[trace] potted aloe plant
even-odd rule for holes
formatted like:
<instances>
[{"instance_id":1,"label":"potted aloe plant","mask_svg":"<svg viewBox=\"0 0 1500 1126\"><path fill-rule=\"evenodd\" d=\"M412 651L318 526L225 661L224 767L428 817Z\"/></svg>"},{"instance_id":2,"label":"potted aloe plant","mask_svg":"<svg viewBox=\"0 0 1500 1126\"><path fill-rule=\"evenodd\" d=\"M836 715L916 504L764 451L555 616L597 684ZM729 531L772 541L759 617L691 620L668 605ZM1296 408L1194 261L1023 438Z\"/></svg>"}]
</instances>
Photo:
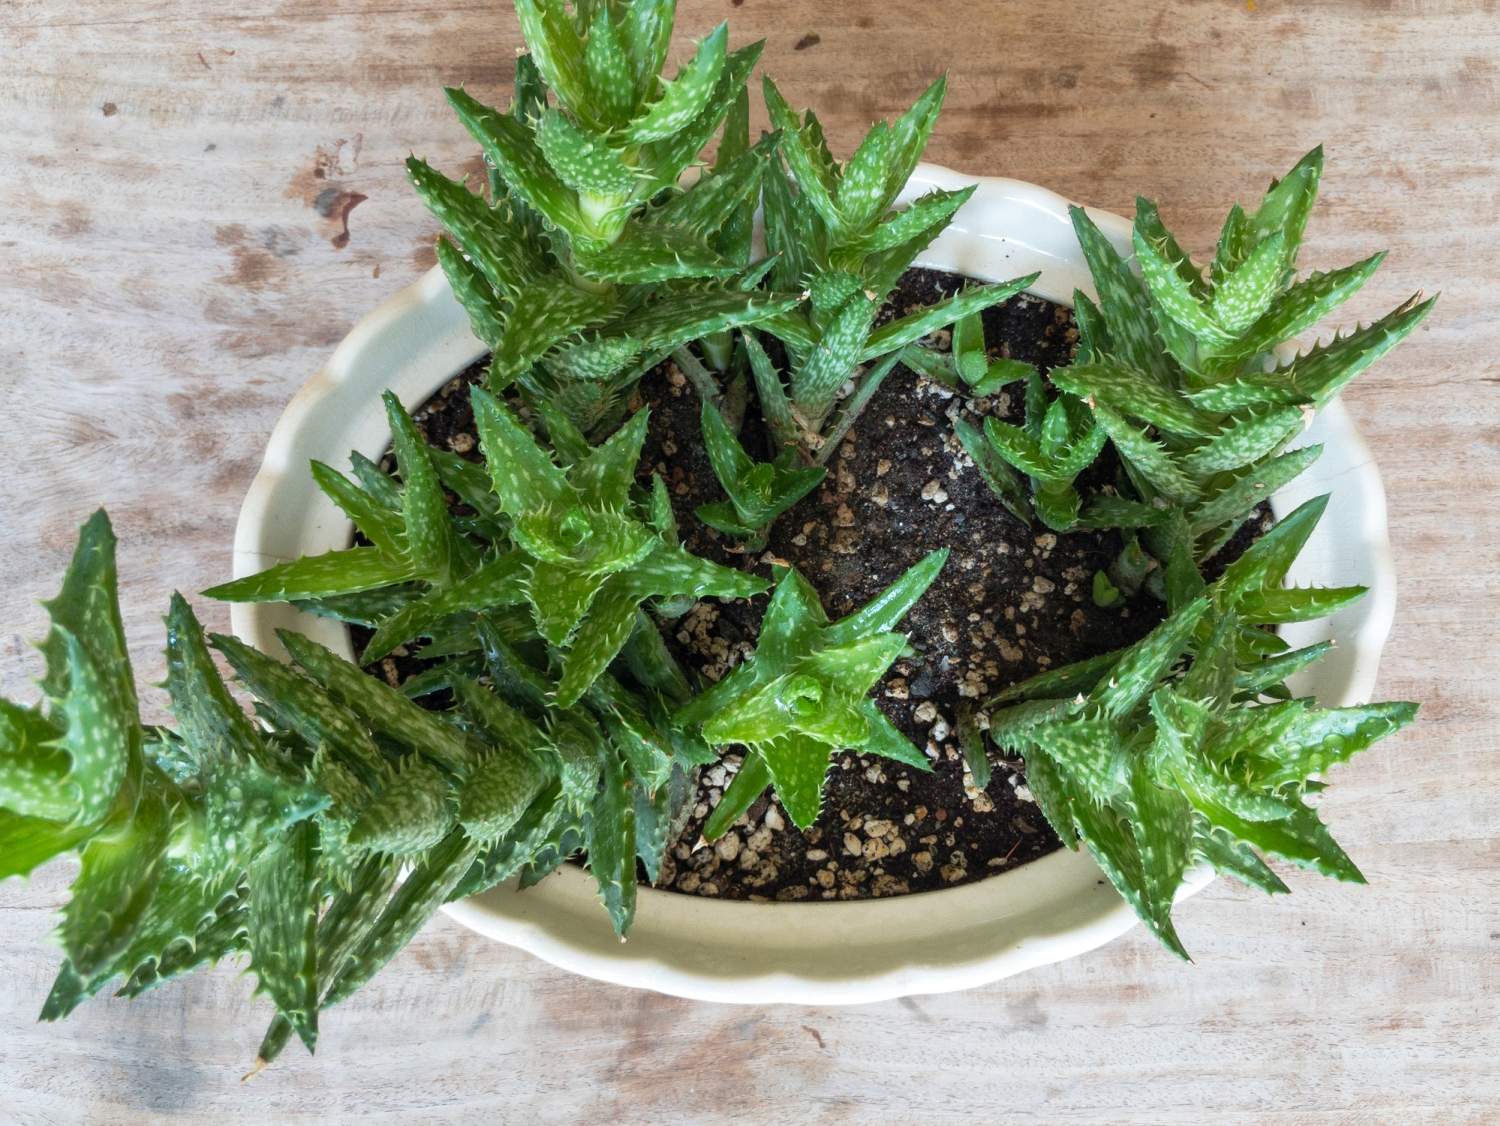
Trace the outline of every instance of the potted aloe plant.
<instances>
[{"instance_id":1,"label":"potted aloe plant","mask_svg":"<svg viewBox=\"0 0 1500 1126\"><path fill-rule=\"evenodd\" d=\"M1290 645L1287 627L1350 611L1363 587L1287 587L1329 497L1268 511L1318 464L1321 447L1296 442L1351 378L1410 333L1432 304L1413 300L1374 324L1298 355L1277 348L1322 321L1370 277L1381 258L1299 280L1296 259L1323 165L1315 149L1250 212L1234 207L1207 272L1191 262L1148 202L1128 224L1072 208L1076 290L1043 273L940 270L963 208L999 226L1007 191L1062 213L1062 200L1026 186L973 185L918 163L944 97L940 79L894 124L877 123L846 164L834 160L814 112L795 113L768 78L763 91L773 130L751 143L747 82L760 45L731 50L720 26L668 81L671 0L601 5L515 0L527 42L508 111L447 91L490 168L479 191L412 157L410 180L443 227L436 278L387 319L431 314L414 384L390 390L374 352L382 324L342 347L327 381L384 421L345 474L315 457L306 477L357 533L268 565L263 516L286 479L269 461L241 520L252 566L207 594L236 603L237 637L206 636L180 596L167 613L172 728L142 725L117 602L112 530L102 511L88 521L51 615L41 706L0 705L0 879L73 851L82 863L57 934L66 957L42 1016L56 1020L107 985L130 997L196 967L242 957L276 1010L259 1053L262 1066L378 972L439 908L594 975L700 996L741 997L700 955L751 935L738 982L791 981L804 997L850 999L983 981L1105 941L1132 913L1177 955L1173 899L1215 873L1285 892L1266 856L1356 883L1363 879L1313 810L1328 769L1413 719L1415 704L1319 706L1296 686L1330 644ZM340 437L330 389L303 398L273 440L299 450ZM631 937L640 912L650 972L596 944ZM234 701L210 653L217 649L258 703L252 719ZM920 963L892 934L951 949ZM688 187L683 175L716 138L717 156ZM933 905L919 918L898 905L918 894Z\"/></svg>"}]
</instances>

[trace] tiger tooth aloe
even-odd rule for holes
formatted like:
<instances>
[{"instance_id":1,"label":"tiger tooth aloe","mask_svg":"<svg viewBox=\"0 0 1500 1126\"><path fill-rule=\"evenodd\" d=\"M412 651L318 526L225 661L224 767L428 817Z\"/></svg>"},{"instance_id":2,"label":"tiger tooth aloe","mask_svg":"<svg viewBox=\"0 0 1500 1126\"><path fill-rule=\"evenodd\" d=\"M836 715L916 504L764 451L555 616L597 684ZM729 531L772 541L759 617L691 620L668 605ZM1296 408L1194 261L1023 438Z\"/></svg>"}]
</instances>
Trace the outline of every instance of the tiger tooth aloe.
<instances>
[{"instance_id":1,"label":"tiger tooth aloe","mask_svg":"<svg viewBox=\"0 0 1500 1126\"><path fill-rule=\"evenodd\" d=\"M502 403L480 390L474 392L475 418L500 508L513 522L512 535L525 562L522 585L542 638L567 650L556 702L564 708L576 702L619 652L635 625L637 608L647 599L680 595L746 598L766 590L765 580L697 559L675 544L669 499L659 476L645 512L630 500L630 489L646 430L647 410L640 411L610 440L570 466L560 467Z\"/></svg>"},{"instance_id":2,"label":"tiger tooth aloe","mask_svg":"<svg viewBox=\"0 0 1500 1126\"><path fill-rule=\"evenodd\" d=\"M711 527L742 540L748 552L760 551L764 546L770 523L818 485L828 472L822 466L794 468L789 464L796 455L796 447L788 447L773 463L752 463L719 410L707 402L702 408L701 425L705 448L717 477L729 497L727 502L701 506L696 509L698 519Z\"/></svg>"},{"instance_id":3,"label":"tiger tooth aloe","mask_svg":"<svg viewBox=\"0 0 1500 1126\"><path fill-rule=\"evenodd\" d=\"M497 392L515 380L535 401L548 400L586 433L605 432L616 422L639 376L672 351L700 337L715 337L794 307L797 297L760 292L749 266L749 212L778 137L749 146L744 86L763 44L728 51L724 24L708 35L673 81L662 74L675 16L674 0L638 0L566 11L560 0L515 0L530 53L517 59L516 97L508 114L483 105L459 88L446 91L458 118L483 148L489 171L489 201L413 156L408 162L409 179L448 236L438 241L438 258L478 337L493 348L490 388ZM685 190L678 179L727 118L731 118L716 166Z\"/></svg>"},{"instance_id":4,"label":"tiger tooth aloe","mask_svg":"<svg viewBox=\"0 0 1500 1126\"><path fill-rule=\"evenodd\" d=\"M773 126L781 131L789 178L776 169L762 183L767 248L778 256L769 276L776 289L806 294L797 310L776 314L760 326L783 341L789 357L788 388L767 364L755 368L757 388L777 443L798 442L821 459L832 451L826 424L847 382L859 376L859 392L843 412L852 417L874 391L904 347L970 313L976 312L1014 295L1035 279L1035 275L998 285L976 287L878 328L873 325L878 311L916 255L943 231L974 189L935 190L897 211L894 204L921 156L943 100L946 79L938 79L895 124L876 123L846 166L834 161L812 110L798 117L767 76L763 93ZM884 357L889 361L861 373L858 368Z\"/></svg>"},{"instance_id":5,"label":"tiger tooth aloe","mask_svg":"<svg viewBox=\"0 0 1500 1126\"><path fill-rule=\"evenodd\" d=\"M1261 625L1318 618L1352 604L1364 589L1285 589L1280 585L1328 502L1326 496L1307 502L1249 549L1211 586L1184 584L1173 590L1173 614L1132 648L1033 678L991 699L988 735L1001 749L1026 756L1026 780L1048 820L1071 849L1084 841L1113 884L1159 941L1183 958L1188 957L1170 918L1174 895L1195 861L1271 893L1288 890L1255 850L1341 880L1365 881L1304 798L1325 786L1313 777L1411 722L1418 705L1400 702L1318 710L1309 699L1293 699L1283 681L1324 654L1327 644L1294 652Z\"/></svg>"},{"instance_id":6,"label":"tiger tooth aloe","mask_svg":"<svg viewBox=\"0 0 1500 1126\"><path fill-rule=\"evenodd\" d=\"M1385 256L1381 253L1347 268L1297 280L1297 253L1317 192L1324 157L1318 147L1271 188L1254 214L1233 207L1207 274L1191 262L1162 222L1156 204L1139 199L1132 233L1139 278L1081 208L1072 208L1072 220L1099 296L1098 304L1081 292L1074 293L1080 338L1076 362L1048 374L1062 402L1085 402L1099 431L1108 436L1123 462L1125 475L1117 487L1075 504L1076 494L1038 511L1049 526L1139 529L1145 548L1163 566L1181 541L1199 563L1217 552L1259 504L1299 475L1321 452L1319 445L1287 450L1288 445L1353 378L1412 332L1435 302L1414 297L1378 321L1283 362L1276 347L1323 320L1363 285ZM1041 486L1038 452L1001 423L991 427L991 452ZM1123 559L1110 576L1117 582L1130 568ZM995 491L1007 497L1003 478Z\"/></svg>"},{"instance_id":7,"label":"tiger tooth aloe","mask_svg":"<svg viewBox=\"0 0 1500 1126\"><path fill-rule=\"evenodd\" d=\"M0 872L20 876L62 852L78 852L82 864L58 932L66 956L42 1013L57 1020L115 979L128 997L223 957L243 957L277 1012L259 1051L263 1065L295 1035L314 1048L320 1011L349 996L395 955L448 897L480 891L515 872L534 879L583 846L615 927L626 935L634 915L636 858L654 872L690 793L685 771L712 756L651 702L601 671L576 706L561 706L557 682L514 649L487 616L476 629L495 688L453 676L462 713L433 714L299 633L278 635L296 666L284 665L229 637L206 637L185 600L175 595L168 618L167 683L176 728L143 727L134 713L135 693L118 612L112 531L102 511L86 524L60 596L51 603L43 706L0 705ZM641 690L678 694L682 675L669 656L643 647ZM210 643L226 657L257 700L258 724L239 710L210 657ZM578 479L597 489L611 466L585 460ZM441 567L429 557L422 572L441 582Z\"/></svg>"},{"instance_id":8,"label":"tiger tooth aloe","mask_svg":"<svg viewBox=\"0 0 1500 1126\"><path fill-rule=\"evenodd\" d=\"M816 592L794 568L774 566L776 589L764 617L755 654L677 713L677 723L698 728L711 744L742 743L750 749L747 758L704 833L720 836L770 783L797 826L807 829L817 818L831 755L839 749L858 749L889 757L923 770L932 769L922 752L913 747L866 695L908 644L905 635L891 631L941 571L949 553L945 549L932 553L859 611L830 624Z\"/></svg>"}]
</instances>

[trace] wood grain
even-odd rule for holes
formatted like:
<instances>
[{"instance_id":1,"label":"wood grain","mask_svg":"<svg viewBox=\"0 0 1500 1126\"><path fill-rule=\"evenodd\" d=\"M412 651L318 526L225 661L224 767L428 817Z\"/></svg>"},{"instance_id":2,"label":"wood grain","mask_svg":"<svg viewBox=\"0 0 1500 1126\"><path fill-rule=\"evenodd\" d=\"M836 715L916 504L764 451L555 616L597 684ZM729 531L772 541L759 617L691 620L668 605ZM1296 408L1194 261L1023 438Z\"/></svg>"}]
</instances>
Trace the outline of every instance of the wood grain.
<instances>
[{"instance_id":1,"label":"wood grain","mask_svg":"<svg viewBox=\"0 0 1500 1126\"><path fill-rule=\"evenodd\" d=\"M1389 262L1348 311L1368 320L1422 287L1444 295L1422 332L1345 396L1385 475L1402 596L1379 694L1425 701L1418 724L1339 771L1324 814L1371 881L1365 889L1284 873L1295 894L1271 902L1222 880L1177 911L1195 966L1178 965L1138 931L1088 956L966 993L843 1009L716 1007L590 983L438 920L368 989L329 1015L316 1060L293 1048L269 1073L240 1085L269 1010L228 967L130 1002L95 1001L58 1026L33 1024L57 960L44 939L71 872L62 864L0 891L0 1106L8 1123L725 1122L1479 1124L1500 1116L1496 1007L1500 920L1497 573L1500 395L1499 28L1493 3L1081 2L682 0L681 30L696 37L730 17L735 43L766 36L763 65L796 105L814 104L845 155L871 119L896 113L946 68L950 94L929 158L967 171L1033 180L1079 200L1125 212L1137 191L1157 199L1191 251L1207 251L1229 200L1249 200L1315 142L1327 144L1327 176L1303 264L1324 269L1390 246ZM121 535L122 596L141 681L162 679L160 614L172 588L195 592L227 577L236 511L280 410L356 320L430 266L434 226L405 185L400 161L413 151L448 169L478 170L474 151L440 98L443 83L503 101L520 37L504 0L245 0L232 6L171 0L12 0L0 10L0 356L0 445L0 676L23 697L40 665L30 649L82 518L105 503ZM198 603L213 628L228 625L222 606Z\"/></svg>"}]
</instances>

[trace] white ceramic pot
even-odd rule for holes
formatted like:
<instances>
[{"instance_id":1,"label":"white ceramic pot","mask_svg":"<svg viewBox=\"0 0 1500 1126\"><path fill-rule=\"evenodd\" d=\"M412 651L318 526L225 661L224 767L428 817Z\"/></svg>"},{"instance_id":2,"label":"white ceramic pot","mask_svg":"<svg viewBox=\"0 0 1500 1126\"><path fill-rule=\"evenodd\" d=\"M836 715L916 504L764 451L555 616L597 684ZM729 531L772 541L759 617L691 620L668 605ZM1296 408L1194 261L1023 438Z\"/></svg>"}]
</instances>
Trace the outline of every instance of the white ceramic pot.
<instances>
[{"instance_id":1,"label":"white ceramic pot","mask_svg":"<svg viewBox=\"0 0 1500 1126\"><path fill-rule=\"evenodd\" d=\"M524 893L510 883L444 909L476 931L589 977L696 999L751 1003L859 1003L979 985L1096 948L1126 931L1136 919L1086 853L1061 850L1010 872L951 889L880 900L757 904L706 899L642 887L633 932L625 944L616 938L587 873L568 865ZM286 560L348 546L353 526L310 480L309 458L341 466L352 449L378 459L390 441L379 394L388 387L413 408L485 352L438 268L365 317L292 401L274 431L261 469L244 503L236 534L233 575L239 578ZM1372 458L1341 404L1334 402L1319 415L1303 440L1326 444L1322 457L1303 477L1271 499L1278 517L1321 492L1333 493L1326 515L1289 576L1296 585L1367 585L1372 592L1351 609L1324 621L1283 627L1283 635L1296 647L1332 637L1338 648L1299 677L1295 688L1331 707L1368 701L1395 606L1395 578L1387 536L1384 491ZM1031 293L1070 305L1075 287L1093 295L1093 287L1062 197L1032 184L979 177L977 191L919 263L995 282L1040 270ZM282 604L235 604L230 615L235 635L267 652L282 653L273 631L282 625L300 630L353 659L346 628ZM939 166L921 165L902 198L976 181ZM1091 210L1090 215L1122 253L1130 255L1130 223L1117 215ZM1192 873L1183 896L1203 888L1212 876L1202 868Z\"/></svg>"}]
</instances>

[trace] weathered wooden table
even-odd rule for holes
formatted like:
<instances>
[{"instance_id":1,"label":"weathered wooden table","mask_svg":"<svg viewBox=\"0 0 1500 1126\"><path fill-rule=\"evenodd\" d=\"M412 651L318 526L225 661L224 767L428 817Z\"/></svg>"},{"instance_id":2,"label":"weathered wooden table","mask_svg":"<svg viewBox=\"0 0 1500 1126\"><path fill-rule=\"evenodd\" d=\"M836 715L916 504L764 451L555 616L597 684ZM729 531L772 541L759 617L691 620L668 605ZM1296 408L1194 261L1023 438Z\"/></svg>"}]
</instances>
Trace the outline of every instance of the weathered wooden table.
<instances>
[{"instance_id":1,"label":"weathered wooden table","mask_svg":"<svg viewBox=\"0 0 1500 1126\"><path fill-rule=\"evenodd\" d=\"M1176 912L1196 965L1179 965L1139 930L1090 955L974 991L845 1009L705 1005L583 981L438 919L369 988L328 1015L315 1060L293 1046L270 1072L241 1085L269 1010L228 966L128 1002L95 1000L59 1026L33 1023L58 959L44 939L72 871L62 863L0 889L0 1120L21 1124L187 1122L891 1122L1480 1123L1500 1118L1496 969L1500 946L1500 686L1497 429L1500 425L1500 24L1481 4L1044 3L683 0L680 30L696 36L729 17L735 44L767 37L763 64L797 105L814 104L844 155L873 118L894 115L946 67L950 95L928 157L964 170L1031 180L1088 203L1128 212L1136 191L1159 200L1193 252L1208 251L1229 200L1250 200L1315 142L1327 144L1328 173L1302 264L1324 269L1390 246L1390 260L1348 311L1368 320L1423 286L1445 294L1421 332L1345 396L1384 472L1402 597L1378 693L1426 702L1417 725L1340 770L1323 812L1371 882L1362 889L1279 868L1295 894L1273 901L1222 880ZM172 588L195 592L227 577L236 511L283 405L362 315L430 267L435 226L406 186L400 162L413 151L447 169L480 167L438 88L462 83L487 101L507 100L519 32L506 0L210 4L185 0L12 0L0 9L4 112L0 122L0 450L0 670L11 693L29 693L44 616L33 600L54 593L80 520L104 503L121 533L122 598L141 680L162 679L160 614ZM227 627L225 607L197 601L209 625Z\"/></svg>"}]
</instances>

